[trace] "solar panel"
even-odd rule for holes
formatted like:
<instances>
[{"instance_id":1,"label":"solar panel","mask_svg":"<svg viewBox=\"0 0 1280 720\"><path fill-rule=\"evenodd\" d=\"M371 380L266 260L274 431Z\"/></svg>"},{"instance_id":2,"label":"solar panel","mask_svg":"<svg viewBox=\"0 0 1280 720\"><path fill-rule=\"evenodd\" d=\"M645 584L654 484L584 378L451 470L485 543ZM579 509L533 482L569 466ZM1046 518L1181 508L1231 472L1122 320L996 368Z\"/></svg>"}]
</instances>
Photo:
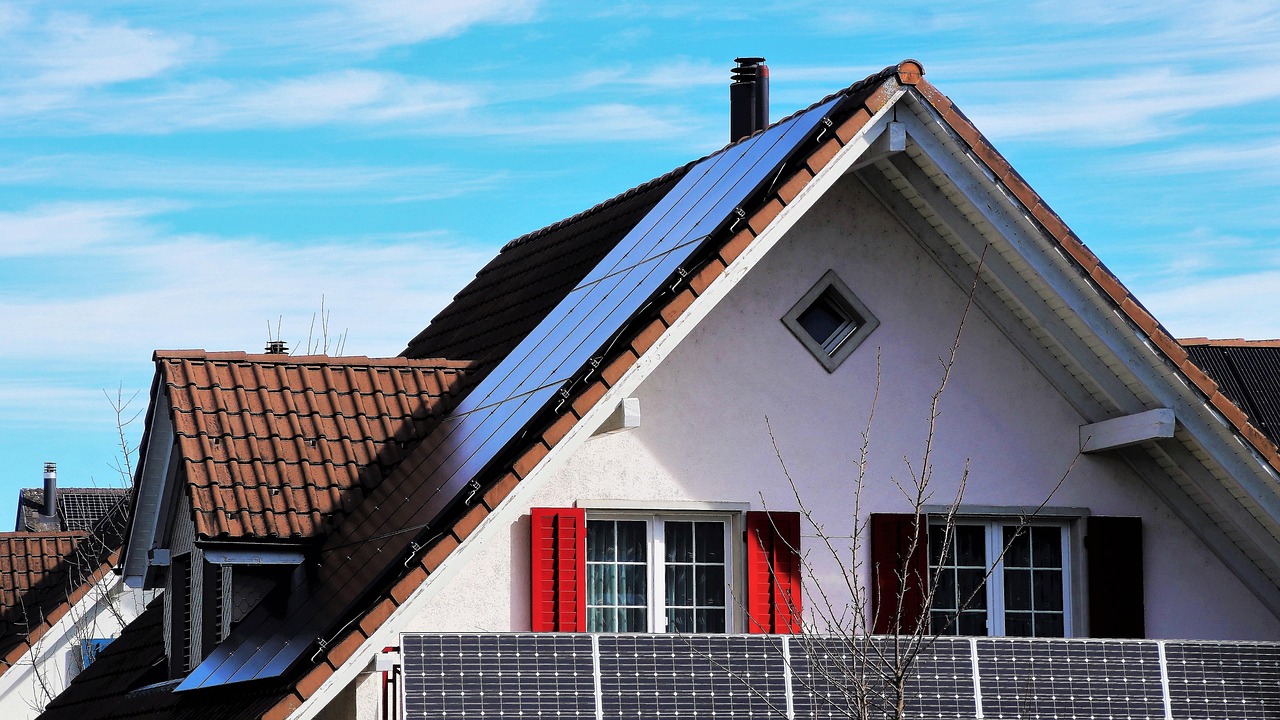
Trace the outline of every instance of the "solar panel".
<instances>
[{"instance_id":1,"label":"solar panel","mask_svg":"<svg viewBox=\"0 0 1280 720\"><path fill-rule=\"evenodd\" d=\"M840 638L798 636L790 639L794 718L844 718L852 716L885 717L897 701L892 682L894 662L884 660L896 657L891 641L884 638ZM904 687L905 704L909 717L927 719L969 719L975 716L972 667L969 642L963 639L937 638L918 654L909 666Z\"/></svg>"},{"instance_id":2,"label":"solar panel","mask_svg":"<svg viewBox=\"0 0 1280 720\"><path fill-rule=\"evenodd\" d=\"M1280 717L1280 646L1274 644L1246 643L1170 642L1164 647L1172 713L1174 718L1195 718L1201 720L1215 720L1231 718L1265 718Z\"/></svg>"},{"instance_id":3,"label":"solar panel","mask_svg":"<svg viewBox=\"0 0 1280 720\"><path fill-rule=\"evenodd\" d=\"M984 717L993 719L1052 720L1059 718L1113 718L1162 720L1165 716L1158 649L1154 642L1139 642L993 638L979 640L977 646Z\"/></svg>"},{"instance_id":4,"label":"solar panel","mask_svg":"<svg viewBox=\"0 0 1280 720\"><path fill-rule=\"evenodd\" d=\"M401 646L406 716L410 718L452 720L459 718L596 718L596 701L591 637L583 635L541 634L512 635L407 635Z\"/></svg>"},{"instance_id":5,"label":"solar panel","mask_svg":"<svg viewBox=\"0 0 1280 720\"><path fill-rule=\"evenodd\" d=\"M892 656L892 638L847 638L826 636L585 634L413 635L402 635L406 720L453 717L532 717L667 718L816 718L889 717L896 698L869 658ZM1078 640L1005 638L939 638L921 652L906 674L905 715L913 719L1132 720L1250 720L1280 716L1280 644L1182 641ZM981 679L977 694L973 683L975 663Z\"/></svg>"},{"instance_id":6,"label":"solar panel","mask_svg":"<svg viewBox=\"0 0 1280 720\"><path fill-rule=\"evenodd\" d=\"M603 635L598 638L602 717L640 720L650 718L778 718L787 716L787 690L781 638L768 636Z\"/></svg>"},{"instance_id":7,"label":"solar panel","mask_svg":"<svg viewBox=\"0 0 1280 720\"><path fill-rule=\"evenodd\" d=\"M382 515L344 523L327 540L326 549L344 548L342 553L328 552L312 579L298 573L291 588L291 610L281 618L263 611L254 613L177 687L180 691L276 676L286 671L335 620L349 612L363 590L376 582L392 558L402 557L417 534L393 534L407 527L435 525L470 483L555 396L560 387L578 373L721 224L781 165L836 104L838 97L698 162L573 291L462 401L449 418L424 440L425 460L411 471L418 480ZM319 585L329 590L323 597L311 591Z\"/></svg>"}]
</instances>

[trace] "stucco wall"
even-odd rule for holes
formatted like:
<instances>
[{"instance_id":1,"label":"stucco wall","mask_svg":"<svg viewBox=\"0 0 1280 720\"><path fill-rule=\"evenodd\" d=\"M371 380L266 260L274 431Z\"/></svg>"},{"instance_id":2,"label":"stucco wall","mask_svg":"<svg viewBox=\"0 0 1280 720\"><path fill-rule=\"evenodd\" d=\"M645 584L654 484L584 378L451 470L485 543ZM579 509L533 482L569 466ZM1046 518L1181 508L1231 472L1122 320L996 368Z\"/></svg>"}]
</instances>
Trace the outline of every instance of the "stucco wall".
<instances>
[{"instance_id":1,"label":"stucco wall","mask_svg":"<svg viewBox=\"0 0 1280 720\"><path fill-rule=\"evenodd\" d=\"M860 434L870 426L871 439L862 500L866 511L892 512L910 509L893 480L909 481L908 459L918 471L927 440L929 401L941 378L941 363L960 324L966 295L856 181L846 179L836 186L638 388L643 418L640 429L587 441L554 474L538 479L530 506L571 506L582 500L671 501L735 501L776 510L797 507L778 460L784 459L804 501L831 535L850 530ZM943 398L933 446L933 485L937 504L949 502L967 468L966 506L1028 506L1042 502L1075 460L1075 466L1050 501L1050 506L1087 508L1093 514L1143 517L1148 637L1280 639L1279 622L1122 463L1105 457L1077 455L1079 416L985 316L975 309L965 322L958 359ZM407 631L503 631L528 629L528 512L511 524L482 526L483 543L444 587L433 587L426 606ZM835 373L827 373L778 320L829 269L834 269L882 323ZM805 590L812 599L815 581L840 599L835 564L814 552L817 575ZM878 375L880 400L871 416Z\"/></svg>"}]
</instances>

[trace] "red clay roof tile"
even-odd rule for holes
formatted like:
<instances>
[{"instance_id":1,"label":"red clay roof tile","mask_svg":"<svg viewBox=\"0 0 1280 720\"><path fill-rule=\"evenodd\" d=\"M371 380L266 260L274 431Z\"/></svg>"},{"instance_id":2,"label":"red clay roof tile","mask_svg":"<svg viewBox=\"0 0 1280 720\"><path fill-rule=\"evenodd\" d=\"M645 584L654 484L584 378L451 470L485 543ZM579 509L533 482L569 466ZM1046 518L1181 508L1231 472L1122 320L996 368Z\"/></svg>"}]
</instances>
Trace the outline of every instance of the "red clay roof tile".
<instances>
[{"instance_id":1,"label":"red clay roof tile","mask_svg":"<svg viewBox=\"0 0 1280 720\"><path fill-rule=\"evenodd\" d=\"M158 374L168 390L169 404L197 532L204 538L306 539L320 536L337 516L347 513L362 501L365 493L404 457L403 446L420 440L465 389L473 363L463 361L282 356L192 351L157 351Z\"/></svg>"}]
</instances>

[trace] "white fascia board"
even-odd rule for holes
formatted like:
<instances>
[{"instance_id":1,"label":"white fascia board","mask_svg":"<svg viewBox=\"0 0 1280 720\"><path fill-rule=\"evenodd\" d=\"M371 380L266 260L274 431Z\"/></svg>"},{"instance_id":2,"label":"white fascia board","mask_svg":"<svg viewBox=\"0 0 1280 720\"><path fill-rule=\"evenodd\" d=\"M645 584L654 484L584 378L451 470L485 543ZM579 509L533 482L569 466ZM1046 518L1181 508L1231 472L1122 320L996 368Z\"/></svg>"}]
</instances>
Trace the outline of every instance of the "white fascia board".
<instances>
[{"instance_id":1,"label":"white fascia board","mask_svg":"<svg viewBox=\"0 0 1280 720\"><path fill-rule=\"evenodd\" d=\"M138 502L129 526L129 535L126 542L123 572L125 583L131 587L142 587L146 579L150 550L154 545L163 514L168 508L166 488L176 438L170 414L167 386L159 382L159 391L153 400L154 410L151 415L151 424L147 431L147 445L144 464L139 474Z\"/></svg>"},{"instance_id":2,"label":"white fascia board","mask_svg":"<svg viewBox=\"0 0 1280 720\"><path fill-rule=\"evenodd\" d=\"M914 98L900 105L915 111L899 113L898 119L906 123L909 135L989 225L1077 316L1162 407L1172 409L1179 422L1209 456L1235 480L1250 501L1280 522L1280 478L1268 464L1167 360L1161 351L1146 339L1080 269L1076 263L1029 218L1019 202L1003 190L938 117L921 101ZM1217 508L1222 512L1248 516L1247 509L1240 506ZM934 134L925 123L942 128L943 138Z\"/></svg>"},{"instance_id":3,"label":"white fascia board","mask_svg":"<svg viewBox=\"0 0 1280 720\"><path fill-rule=\"evenodd\" d=\"M406 600L319 689L290 715L288 720L312 720L367 668L382 648L399 644L400 629L424 609L431 598L477 553L479 548L526 512L534 494L601 425L623 400L631 396L651 373L796 223L852 166L889 124L893 108L906 92L899 90L805 187L721 274L623 375L513 490Z\"/></svg>"},{"instance_id":4,"label":"white fascia board","mask_svg":"<svg viewBox=\"0 0 1280 720\"><path fill-rule=\"evenodd\" d=\"M1175 415L1172 409L1158 408L1152 410L1079 426L1080 451L1084 453L1100 452L1129 446L1152 440L1173 438L1175 430Z\"/></svg>"}]
</instances>

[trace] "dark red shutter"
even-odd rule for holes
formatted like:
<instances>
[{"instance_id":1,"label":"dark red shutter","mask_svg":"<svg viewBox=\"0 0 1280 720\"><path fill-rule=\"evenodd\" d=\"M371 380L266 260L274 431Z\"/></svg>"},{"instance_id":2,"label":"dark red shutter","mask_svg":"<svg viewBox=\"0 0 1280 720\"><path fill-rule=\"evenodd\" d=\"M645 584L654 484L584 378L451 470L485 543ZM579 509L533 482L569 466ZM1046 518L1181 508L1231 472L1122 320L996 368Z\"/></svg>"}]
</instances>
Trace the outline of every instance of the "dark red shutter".
<instances>
[{"instance_id":1,"label":"dark red shutter","mask_svg":"<svg viewBox=\"0 0 1280 720\"><path fill-rule=\"evenodd\" d=\"M801 629L801 589L802 567L800 557L800 516L798 512L747 512L746 517L747 549L747 601L748 631L752 633L798 633Z\"/></svg>"},{"instance_id":2,"label":"dark red shutter","mask_svg":"<svg viewBox=\"0 0 1280 720\"><path fill-rule=\"evenodd\" d=\"M1145 625L1141 519L1136 517L1106 517L1092 516L1087 519L1086 539L1090 636L1098 638L1145 638Z\"/></svg>"},{"instance_id":3,"label":"dark red shutter","mask_svg":"<svg viewBox=\"0 0 1280 720\"><path fill-rule=\"evenodd\" d=\"M584 510L573 508L533 508L531 520L531 630L538 631L580 632L586 630L586 525Z\"/></svg>"},{"instance_id":4,"label":"dark red shutter","mask_svg":"<svg viewBox=\"0 0 1280 720\"><path fill-rule=\"evenodd\" d=\"M877 634L913 633L925 611L924 604L928 579L928 529L926 516L912 514L872 514L870 518L873 632ZM916 526L918 521L921 525L917 533Z\"/></svg>"}]
</instances>

